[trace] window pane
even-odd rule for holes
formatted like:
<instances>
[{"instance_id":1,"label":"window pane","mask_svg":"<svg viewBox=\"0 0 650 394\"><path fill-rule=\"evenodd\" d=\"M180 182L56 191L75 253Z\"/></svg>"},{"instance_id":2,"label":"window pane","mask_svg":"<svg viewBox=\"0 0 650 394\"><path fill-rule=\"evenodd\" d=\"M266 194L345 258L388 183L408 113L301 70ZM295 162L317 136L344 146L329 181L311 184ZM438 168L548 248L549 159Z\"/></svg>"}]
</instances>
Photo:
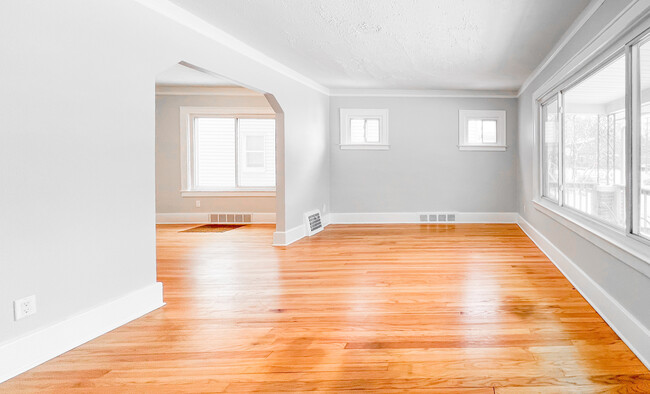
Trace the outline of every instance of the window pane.
<instances>
[{"instance_id":1,"label":"window pane","mask_svg":"<svg viewBox=\"0 0 650 394\"><path fill-rule=\"evenodd\" d=\"M542 177L543 187L542 194L547 197L555 201L558 201L559 182L559 120L559 110L557 98L542 106Z\"/></svg>"},{"instance_id":2,"label":"window pane","mask_svg":"<svg viewBox=\"0 0 650 394\"><path fill-rule=\"evenodd\" d=\"M263 152L264 150L264 142L265 136L263 135L247 135L246 138L246 147L247 151L254 151Z\"/></svg>"},{"instance_id":3,"label":"window pane","mask_svg":"<svg viewBox=\"0 0 650 394\"><path fill-rule=\"evenodd\" d=\"M379 119L366 119L365 124L365 142L370 143L379 143L380 140L379 125L380 124Z\"/></svg>"},{"instance_id":4,"label":"window pane","mask_svg":"<svg viewBox=\"0 0 650 394\"><path fill-rule=\"evenodd\" d=\"M495 144L497 141L497 120L484 120L482 123L482 142L488 144Z\"/></svg>"},{"instance_id":5,"label":"window pane","mask_svg":"<svg viewBox=\"0 0 650 394\"><path fill-rule=\"evenodd\" d=\"M235 187L235 118L194 118L194 151L195 169L194 188L200 190L210 190Z\"/></svg>"},{"instance_id":6,"label":"window pane","mask_svg":"<svg viewBox=\"0 0 650 394\"><path fill-rule=\"evenodd\" d=\"M482 130L483 124L482 120L478 119L470 119L468 122L468 144L483 144L482 134Z\"/></svg>"},{"instance_id":7,"label":"window pane","mask_svg":"<svg viewBox=\"0 0 650 394\"><path fill-rule=\"evenodd\" d=\"M275 187L275 119L239 119L239 143L238 168L239 173L238 186L245 187Z\"/></svg>"},{"instance_id":8,"label":"window pane","mask_svg":"<svg viewBox=\"0 0 650 394\"><path fill-rule=\"evenodd\" d=\"M365 119L351 119L350 132L351 132L350 137L350 144L365 144Z\"/></svg>"},{"instance_id":9,"label":"window pane","mask_svg":"<svg viewBox=\"0 0 650 394\"><path fill-rule=\"evenodd\" d=\"M650 42L646 42L640 46L639 50L640 60L640 76L641 108L640 131L640 152L638 173L640 178L638 202L638 206L635 212L638 216L638 233L646 237L650 237Z\"/></svg>"},{"instance_id":10,"label":"window pane","mask_svg":"<svg viewBox=\"0 0 650 394\"><path fill-rule=\"evenodd\" d=\"M624 141L625 123L616 121L624 107L625 99L625 58L622 56L587 78L576 86L566 91L564 97L564 150L563 154L564 204L568 206L621 228L625 225L625 175Z\"/></svg>"}]
</instances>

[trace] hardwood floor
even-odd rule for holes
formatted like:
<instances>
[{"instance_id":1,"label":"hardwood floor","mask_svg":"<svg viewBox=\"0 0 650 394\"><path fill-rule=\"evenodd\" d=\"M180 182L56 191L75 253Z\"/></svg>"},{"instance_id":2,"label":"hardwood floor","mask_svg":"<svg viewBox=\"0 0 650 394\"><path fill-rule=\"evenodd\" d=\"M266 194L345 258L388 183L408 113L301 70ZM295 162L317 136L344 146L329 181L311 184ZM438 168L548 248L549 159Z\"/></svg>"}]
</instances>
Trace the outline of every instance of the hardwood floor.
<instances>
[{"instance_id":1,"label":"hardwood floor","mask_svg":"<svg viewBox=\"0 0 650 394\"><path fill-rule=\"evenodd\" d=\"M337 391L364 389L376 392L426 391L436 393L542 393L650 392L650 372L516 225L332 225L320 234L285 248L271 248L272 226L247 226L224 233L179 233L190 226L170 225L158 227L158 279L164 283L166 306L0 385L0 392L166 392Z\"/></svg>"}]
</instances>

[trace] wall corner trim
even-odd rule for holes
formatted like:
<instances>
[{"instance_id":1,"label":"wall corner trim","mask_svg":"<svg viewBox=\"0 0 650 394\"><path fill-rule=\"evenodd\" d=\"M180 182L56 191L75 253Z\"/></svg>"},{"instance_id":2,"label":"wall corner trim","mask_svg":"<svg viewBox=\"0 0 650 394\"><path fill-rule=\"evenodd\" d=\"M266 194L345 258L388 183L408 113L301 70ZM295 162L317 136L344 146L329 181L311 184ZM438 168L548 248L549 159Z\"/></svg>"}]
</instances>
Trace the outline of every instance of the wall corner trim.
<instances>
[{"instance_id":1,"label":"wall corner trim","mask_svg":"<svg viewBox=\"0 0 650 394\"><path fill-rule=\"evenodd\" d=\"M581 269L558 248L521 216L518 217L518 225L524 232L551 261L623 341L635 354L646 367L650 368L650 330L637 319L612 296Z\"/></svg>"},{"instance_id":2,"label":"wall corner trim","mask_svg":"<svg viewBox=\"0 0 650 394\"><path fill-rule=\"evenodd\" d=\"M578 32L582 27L594 14L602 5L606 0L592 0L583 10L570 26L560 39L537 67L531 72L517 92L517 97L521 95L528 87L543 71Z\"/></svg>"},{"instance_id":3,"label":"wall corner trim","mask_svg":"<svg viewBox=\"0 0 650 394\"><path fill-rule=\"evenodd\" d=\"M329 95L329 89L308 77L298 72L284 64L272 58L213 25L201 18L168 0L135 0L140 4L178 23L235 51L283 75L317 91L324 94Z\"/></svg>"},{"instance_id":4,"label":"wall corner trim","mask_svg":"<svg viewBox=\"0 0 650 394\"><path fill-rule=\"evenodd\" d=\"M32 332L9 342L0 344L0 383L20 374L85 343L134 320L154 310L164 306L162 283L157 282L117 299L101 305L44 328Z\"/></svg>"}]
</instances>

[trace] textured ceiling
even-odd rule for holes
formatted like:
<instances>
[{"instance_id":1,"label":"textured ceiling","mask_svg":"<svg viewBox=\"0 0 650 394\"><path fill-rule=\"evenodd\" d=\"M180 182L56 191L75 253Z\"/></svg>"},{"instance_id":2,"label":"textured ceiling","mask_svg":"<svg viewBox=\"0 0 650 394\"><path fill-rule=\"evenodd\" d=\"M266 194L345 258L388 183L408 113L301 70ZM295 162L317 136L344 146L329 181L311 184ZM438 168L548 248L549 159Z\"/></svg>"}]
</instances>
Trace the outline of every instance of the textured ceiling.
<instances>
[{"instance_id":1,"label":"textured ceiling","mask_svg":"<svg viewBox=\"0 0 650 394\"><path fill-rule=\"evenodd\" d=\"M329 88L435 89L516 90L544 58L590 0L252 0L172 0L173 2L264 53Z\"/></svg>"}]
</instances>

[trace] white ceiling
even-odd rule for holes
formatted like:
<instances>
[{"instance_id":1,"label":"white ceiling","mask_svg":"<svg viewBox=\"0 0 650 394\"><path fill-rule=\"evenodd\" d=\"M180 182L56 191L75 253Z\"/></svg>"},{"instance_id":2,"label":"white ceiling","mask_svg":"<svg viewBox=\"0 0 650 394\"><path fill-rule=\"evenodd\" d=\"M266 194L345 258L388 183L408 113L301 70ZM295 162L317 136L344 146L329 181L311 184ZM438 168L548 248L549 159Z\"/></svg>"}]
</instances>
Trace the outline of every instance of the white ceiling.
<instances>
[{"instance_id":1,"label":"white ceiling","mask_svg":"<svg viewBox=\"0 0 650 394\"><path fill-rule=\"evenodd\" d=\"M182 65L183 64L177 64L156 75L156 85L175 86L198 86L221 87L226 87L239 86L228 79L211 75Z\"/></svg>"},{"instance_id":2,"label":"white ceiling","mask_svg":"<svg viewBox=\"0 0 650 394\"><path fill-rule=\"evenodd\" d=\"M172 0L173 2L269 56L329 88L427 89L517 90L585 7L590 0L303 0Z\"/></svg>"}]
</instances>

